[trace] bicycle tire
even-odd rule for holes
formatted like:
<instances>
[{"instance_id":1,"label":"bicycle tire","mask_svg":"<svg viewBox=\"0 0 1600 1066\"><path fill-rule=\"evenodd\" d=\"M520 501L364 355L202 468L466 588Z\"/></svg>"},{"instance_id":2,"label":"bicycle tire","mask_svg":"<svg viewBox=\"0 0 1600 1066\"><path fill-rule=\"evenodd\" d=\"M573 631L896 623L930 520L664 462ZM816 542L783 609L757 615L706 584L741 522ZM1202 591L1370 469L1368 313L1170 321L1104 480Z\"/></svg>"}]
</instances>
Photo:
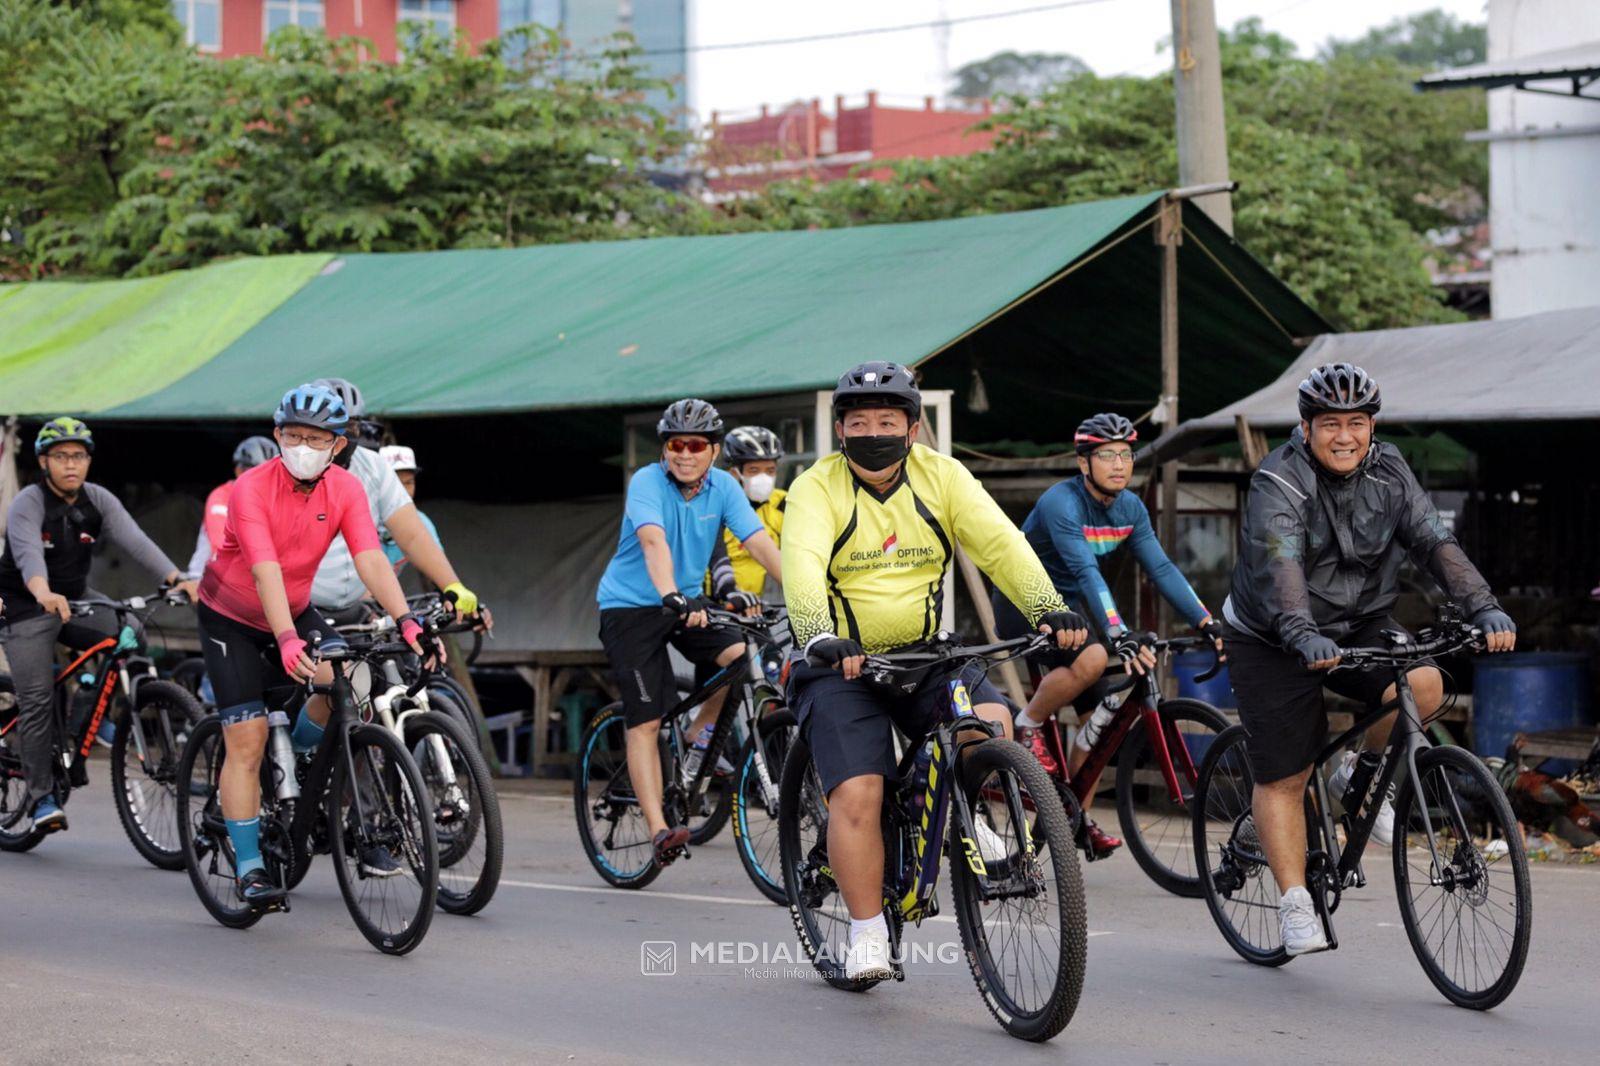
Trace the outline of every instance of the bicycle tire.
<instances>
[{"instance_id":1,"label":"bicycle tire","mask_svg":"<svg viewBox=\"0 0 1600 1066\"><path fill-rule=\"evenodd\" d=\"M204 718L190 733L179 759L176 778L184 805L179 817L178 834L190 882L204 907L219 924L232 929L246 929L258 922L264 914L237 901L233 893L235 880L232 853L225 831L216 829L222 817L216 799L218 775L224 754L221 721L213 714ZM226 869L219 868L219 859L226 863Z\"/></svg>"},{"instance_id":2,"label":"bicycle tire","mask_svg":"<svg viewBox=\"0 0 1600 1066\"><path fill-rule=\"evenodd\" d=\"M110 774L114 801L122 827L138 854L158 869L173 871L184 869L185 859L177 831L178 818L177 766L185 737L205 715L197 698L179 684L162 680L146 680L137 687L133 709L123 708L112 743ZM134 728L145 730L145 719L158 715L146 735L146 749L150 762L138 765L130 776L128 761L130 754L137 762L139 749L131 743Z\"/></svg>"},{"instance_id":3,"label":"bicycle tire","mask_svg":"<svg viewBox=\"0 0 1600 1066\"><path fill-rule=\"evenodd\" d=\"M1187 783L1184 806L1171 816L1157 819L1141 818L1135 802L1139 762L1150 746L1142 723L1129 732L1119 751L1115 788L1120 827L1129 852L1149 878L1166 891L1185 898L1200 898L1201 890L1193 862L1190 801L1193 796L1194 781L1183 782L1181 764L1175 758L1174 769L1179 774L1180 788ZM1161 701L1158 710L1165 731L1168 723L1188 723L1204 726L1214 738L1230 724L1215 708L1199 700L1175 698ZM1198 730L1185 731L1178 727L1185 740ZM1171 802L1163 787L1160 800ZM1198 766L1190 743L1191 760Z\"/></svg>"},{"instance_id":4,"label":"bicycle tire","mask_svg":"<svg viewBox=\"0 0 1600 1066\"><path fill-rule=\"evenodd\" d=\"M1239 845L1243 831L1244 850L1255 855L1249 848L1250 804L1254 781L1243 749L1249 733L1241 724L1229 727L1212 743L1201 764L1192 807L1195 859L1203 898L1214 921L1229 946L1247 962L1270 967L1281 966L1292 959L1282 947L1278 918L1276 882L1264 861L1235 864L1232 850L1224 862L1223 845ZM1235 902L1235 893L1247 893L1247 898ZM1241 931L1238 919L1243 918L1246 929Z\"/></svg>"},{"instance_id":5,"label":"bicycle tire","mask_svg":"<svg viewBox=\"0 0 1600 1066\"><path fill-rule=\"evenodd\" d=\"M20 722L6 735L0 737L0 852L26 852L37 846L47 834L35 828L32 821L27 782L24 774L20 752Z\"/></svg>"},{"instance_id":6,"label":"bicycle tire","mask_svg":"<svg viewBox=\"0 0 1600 1066\"><path fill-rule=\"evenodd\" d=\"M406 720L407 742L431 796L440 853L440 881L437 906L448 913L463 916L479 913L495 895L502 871L504 844L502 814L486 761L456 720L432 710ZM454 749L451 759L458 784L465 778L471 793L466 797L467 817L447 825L440 822L442 780L436 782L433 754L426 744L426 737L433 732L441 734ZM468 870L456 871L472 854L472 848L480 838L483 842L483 857L478 863L468 863Z\"/></svg>"},{"instance_id":7,"label":"bicycle tire","mask_svg":"<svg viewBox=\"0 0 1600 1066\"><path fill-rule=\"evenodd\" d=\"M1042 836L1049 846L1034 853L1034 870L1049 869L1057 887L1055 907L1061 926L1055 953L1056 974L1038 1005L1021 1002L1006 985L1006 972L1012 968L994 957L992 943L984 927L983 914L990 905L981 900L978 878L966 861L965 852L952 844L947 850L955 912L972 976L988 1009L1008 1035L1032 1042L1045 1042L1069 1025L1081 997L1087 958L1087 912L1080 866L1070 821L1057 796L1055 784L1026 749L1009 740L994 738L969 749L959 764L957 782L977 818L980 800L992 811L991 791L1001 791L988 784L993 774L1013 776L1029 798L1014 821L1029 838ZM1048 961L1049 948L1030 956L1032 961ZM1009 861L1014 863L1023 859L1018 845Z\"/></svg>"},{"instance_id":8,"label":"bicycle tire","mask_svg":"<svg viewBox=\"0 0 1600 1066\"><path fill-rule=\"evenodd\" d=\"M786 905L789 900L783 883L781 860L777 852L777 818L761 801L754 750L756 737L746 743L731 792L734 802L732 823L736 847L741 863L752 883L763 896L775 904ZM759 720L757 729L767 761L768 772L778 774L780 790L783 764L798 730L796 718L791 711L784 709L768 713Z\"/></svg>"},{"instance_id":9,"label":"bicycle tire","mask_svg":"<svg viewBox=\"0 0 1600 1066\"><path fill-rule=\"evenodd\" d=\"M426 690L430 709L447 714L455 720L472 740L474 745L481 753L482 745L477 722L464 693L454 683L444 684L445 679L435 679Z\"/></svg>"},{"instance_id":10,"label":"bicycle tire","mask_svg":"<svg viewBox=\"0 0 1600 1066\"><path fill-rule=\"evenodd\" d=\"M1417 754L1417 779L1408 776L1395 800L1396 831L1392 849L1396 887L1404 928L1421 965L1434 985L1451 1003L1467 1009L1488 1010L1502 1002L1514 989L1525 965L1531 940L1532 896L1528 863L1522 836L1508 799L1491 772L1478 758L1460 747L1432 747ZM1482 988L1467 988L1442 966L1438 954L1447 955L1448 933L1441 937L1437 955L1429 945L1434 927L1444 920L1453 902L1457 919L1465 906L1472 909L1472 975L1479 973L1479 944L1493 951L1497 940L1482 929L1479 918L1515 904L1508 944L1505 930L1496 927L1505 955L1499 976ZM1435 835L1442 848L1453 837L1451 869L1464 860L1470 880L1460 885L1431 885L1431 853L1423 852L1424 865L1418 868L1407 847L1408 829L1421 833L1419 800L1427 800ZM1476 843L1475 826L1467 824L1467 809L1490 821L1507 847L1503 858L1490 859ZM1437 918L1424 930L1434 904L1419 910L1417 896L1407 888L1420 877L1422 891L1443 890ZM1495 893L1506 893L1505 881L1510 881L1509 898L1495 902ZM1456 945L1465 948L1464 938L1458 931ZM1461 977L1467 977L1466 963L1461 963ZM1430 779L1444 783L1429 788ZM1439 817L1431 815L1437 804Z\"/></svg>"},{"instance_id":11,"label":"bicycle tire","mask_svg":"<svg viewBox=\"0 0 1600 1066\"><path fill-rule=\"evenodd\" d=\"M439 878L439 856L427 791L417 767L400 739L381 725L358 725L347 733L348 753L342 752L335 764L325 808L337 881L352 919L364 937L382 953L399 956L414 950L426 936L436 907ZM360 863L348 848L347 834L362 830L351 826L346 814L355 812L355 793L361 786L348 780L352 761L359 775L364 768L383 784L385 796L367 812L381 814L380 836L386 844L392 841L391 855L411 872L389 877L365 877L351 867ZM400 928L381 927L363 905L362 882L377 882L373 890L392 884L398 891L409 881L415 884L415 903L398 903L394 909ZM392 909L386 899L380 911L386 918ZM346 811L346 786L351 787L350 810Z\"/></svg>"},{"instance_id":12,"label":"bicycle tire","mask_svg":"<svg viewBox=\"0 0 1600 1066\"><path fill-rule=\"evenodd\" d=\"M608 705L596 713L582 734L574 777L574 808L581 844L594 869L607 883L619 888L638 889L650 884L662 870L654 861L653 841L636 802L628 803L633 791L626 772L626 725L621 702ZM629 825L629 841L622 849L602 848L603 839L597 837L589 815L594 814L611 825L605 840L611 840L625 818ZM609 860L606 853L619 850L631 851L639 857L637 866L630 860L620 865ZM632 841L636 829L639 840Z\"/></svg>"}]
</instances>

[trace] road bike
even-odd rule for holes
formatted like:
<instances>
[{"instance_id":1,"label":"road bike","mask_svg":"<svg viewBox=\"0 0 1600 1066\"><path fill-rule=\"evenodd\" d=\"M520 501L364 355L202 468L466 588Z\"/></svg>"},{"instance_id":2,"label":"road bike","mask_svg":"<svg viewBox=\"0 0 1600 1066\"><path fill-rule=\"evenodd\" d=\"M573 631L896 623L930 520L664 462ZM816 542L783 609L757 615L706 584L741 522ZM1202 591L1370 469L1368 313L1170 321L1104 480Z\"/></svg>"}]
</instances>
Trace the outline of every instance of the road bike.
<instances>
[{"instance_id":1,"label":"road bike","mask_svg":"<svg viewBox=\"0 0 1600 1066\"><path fill-rule=\"evenodd\" d=\"M1383 630L1381 647L1343 649L1337 669L1392 668L1397 697L1363 716L1318 752L1305 801L1308 839L1307 886L1331 948L1339 946L1332 921L1345 889L1366 885L1361 859L1389 788L1403 775L1394 803L1393 870L1403 924L1415 954L1431 981L1452 1004L1484 1011L1502 1002L1513 991L1526 961L1531 935L1531 889L1524 843L1507 798L1489 768L1464 748L1431 744L1407 676L1409 670L1456 651L1483 651L1484 636L1447 604L1438 623L1412 636L1398 629ZM1254 779L1245 753L1247 730L1233 725L1214 742L1202 762L1193 808L1193 845L1207 907L1227 943L1245 960L1270 967L1287 963L1278 922L1278 891L1255 828L1251 807ZM1385 749L1361 755L1340 801L1344 813L1336 821L1323 768L1379 718L1398 709L1399 713Z\"/></svg>"},{"instance_id":2,"label":"road bike","mask_svg":"<svg viewBox=\"0 0 1600 1066\"><path fill-rule=\"evenodd\" d=\"M358 930L381 952L400 956L417 948L428 931L438 896L440 859L427 786L405 743L387 725L366 719L356 701L346 667L366 657L409 654L409 646L400 642L373 643L356 652L350 645L328 641L314 648L314 656L335 666L332 684L309 684L269 693L269 741L261 765L260 841L265 868L272 884L289 891L301 882L318 851L331 852L341 893ZM220 718L208 715L191 733L178 765L178 780L186 785L187 809L179 822L181 843L190 880L205 907L220 924L237 929L252 927L266 912L290 910L288 897L263 909L237 899L235 859L220 807L219 777L226 755ZM299 696L313 693L329 696L330 714L322 740L312 752L297 757L290 747L288 710ZM386 849L400 867L391 877L368 872L360 855L377 846Z\"/></svg>"},{"instance_id":3,"label":"road bike","mask_svg":"<svg viewBox=\"0 0 1600 1066\"><path fill-rule=\"evenodd\" d=\"M177 763L183 743L204 714L198 702L180 686L159 678L144 638L143 620L161 605L179 606L189 602L184 594L164 591L117 601L98 596L69 601L72 616L82 619L101 609L115 613L120 630L84 650L56 675L53 696L54 796L64 809L73 790L88 785L88 760L97 739L110 739L110 771L114 803L124 831L139 854L154 866L172 871L184 868L178 837ZM0 851L27 851L38 845L47 833L33 825L22 759L19 712L16 708L0 712Z\"/></svg>"},{"instance_id":4,"label":"road bike","mask_svg":"<svg viewBox=\"0 0 1600 1066\"><path fill-rule=\"evenodd\" d=\"M1193 861L1190 808L1200 761L1209 745L1230 723L1215 707L1193 698L1164 698L1153 670L1140 675L1115 662L1107 671L1107 676L1126 671L1126 680L1105 690L1106 697L1125 690L1129 693L1113 711L1109 721L1098 725L1085 762L1074 775L1068 776L1069 745L1055 717L1043 726L1044 743L1056 762L1051 777L1074 824L1074 838L1086 862L1103 858L1091 846L1083 813L1093 801L1091 790L1114 758L1117 763L1114 792L1124 842L1140 867L1160 887L1179 896L1198 898L1201 893ZM1149 633L1138 636L1139 643L1160 655L1201 646L1216 655L1215 643L1204 637L1160 639ZM1215 676L1221 667L1219 659L1195 679L1201 683Z\"/></svg>"},{"instance_id":5,"label":"road bike","mask_svg":"<svg viewBox=\"0 0 1600 1066\"><path fill-rule=\"evenodd\" d=\"M709 839L733 816L740 860L752 882L768 899L783 903L771 828L778 801L777 771L796 726L767 675L762 649L773 641L772 630L785 615L773 608L754 618L714 609L707 612L712 623L738 629L745 635L746 655L716 672L663 716L658 746L663 769L663 810L669 824L689 826L691 848ZM574 779L575 814L583 848L602 879L619 888L642 888L660 874L650 833L627 772L626 723L621 702L598 710L581 735ZM691 759L690 724L703 701L722 689L731 689L703 755ZM735 773L724 782L716 769L721 751L732 751L739 736L744 738L731 761Z\"/></svg>"},{"instance_id":6,"label":"road bike","mask_svg":"<svg viewBox=\"0 0 1600 1066\"><path fill-rule=\"evenodd\" d=\"M892 780L885 781L882 825L885 839L884 915L890 929L893 979L904 980L904 923L919 923L939 912L937 888L941 855L948 856L953 906L970 971L989 1010L1008 1034L1031 1041L1049 1040L1070 1022L1077 1005L1085 972L1087 929L1086 906L1072 825L1051 780L1025 748L1004 738L1001 727L975 716L962 672L997 655L1020 655L1046 648L1047 637L1034 636L963 648L948 634L941 634L925 650L868 656L861 677L877 689L904 697L931 685L942 686L941 715L927 739L907 746ZM804 736L794 739L783 772L779 810L781 860L793 923L804 951L830 986L861 992L880 982L848 978L844 966L850 920L827 855L828 803ZM926 769L918 773L919 751L926 754Z\"/></svg>"}]
</instances>

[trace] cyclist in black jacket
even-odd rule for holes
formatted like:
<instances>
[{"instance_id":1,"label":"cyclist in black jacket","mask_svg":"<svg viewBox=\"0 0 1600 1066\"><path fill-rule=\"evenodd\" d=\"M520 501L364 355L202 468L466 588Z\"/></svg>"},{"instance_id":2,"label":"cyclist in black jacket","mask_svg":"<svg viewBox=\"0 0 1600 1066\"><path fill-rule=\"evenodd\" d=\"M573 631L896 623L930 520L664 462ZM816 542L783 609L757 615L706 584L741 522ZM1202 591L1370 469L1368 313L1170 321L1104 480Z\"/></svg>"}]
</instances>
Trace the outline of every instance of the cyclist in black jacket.
<instances>
[{"instance_id":1,"label":"cyclist in black jacket","mask_svg":"<svg viewBox=\"0 0 1600 1066\"><path fill-rule=\"evenodd\" d=\"M1306 830L1301 803L1314 756L1327 739L1321 692L1324 686L1374 707L1396 695L1383 670L1328 673L1341 659L1340 647L1377 644L1380 629L1398 628L1389 615L1399 595L1399 571L1406 556L1429 573L1486 633L1489 651L1510 651L1517 631L1428 499L1397 447L1373 440L1374 418L1382 405L1378 385L1360 368L1344 363L1316 367L1299 386L1300 425L1287 443L1270 454L1253 475L1241 530L1239 556L1222 613L1231 680L1250 737L1246 748L1256 782L1252 804L1256 828L1280 890L1280 924L1290 956L1328 947L1305 885ZM1408 676L1422 714L1430 713L1443 701L1442 678L1432 665L1413 669ZM1392 841L1395 814L1386 800L1372 834L1381 844ZM1376 749L1386 743L1393 718L1391 713L1366 732L1365 746ZM1353 752L1330 781L1337 794L1353 769Z\"/></svg>"}]
</instances>

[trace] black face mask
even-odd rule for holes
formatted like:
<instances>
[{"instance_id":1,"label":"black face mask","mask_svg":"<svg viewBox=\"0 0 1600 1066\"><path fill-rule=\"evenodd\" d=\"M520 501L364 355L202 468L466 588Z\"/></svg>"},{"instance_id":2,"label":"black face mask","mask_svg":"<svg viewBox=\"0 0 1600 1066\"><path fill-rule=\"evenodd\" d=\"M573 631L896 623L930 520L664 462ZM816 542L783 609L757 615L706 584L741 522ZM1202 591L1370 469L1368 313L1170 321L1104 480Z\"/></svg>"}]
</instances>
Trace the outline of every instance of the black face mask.
<instances>
[{"instance_id":1,"label":"black face mask","mask_svg":"<svg viewBox=\"0 0 1600 1066\"><path fill-rule=\"evenodd\" d=\"M886 469L901 461L910 453L909 435L890 436L848 436L843 438L842 449L847 458L869 472L878 472Z\"/></svg>"}]
</instances>

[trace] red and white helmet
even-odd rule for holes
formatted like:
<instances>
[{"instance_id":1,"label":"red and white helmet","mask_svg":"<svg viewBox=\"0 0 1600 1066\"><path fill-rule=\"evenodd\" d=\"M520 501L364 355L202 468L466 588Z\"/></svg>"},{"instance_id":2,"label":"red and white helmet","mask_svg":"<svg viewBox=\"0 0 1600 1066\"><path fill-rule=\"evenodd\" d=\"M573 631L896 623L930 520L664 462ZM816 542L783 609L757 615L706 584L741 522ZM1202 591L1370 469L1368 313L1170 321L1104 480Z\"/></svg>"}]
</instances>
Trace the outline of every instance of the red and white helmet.
<instances>
[{"instance_id":1,"label":"red and white helmet","mask_svg":"<svg viewBox=\"0 0 1600 1066\"><path fill-rule=\"evenodd\" d=\"M398 445L388 445L379 449L380 456L396 473L410 471L414 472L419 470L414 451L411 447Z\"/></svg>"}]
</instances>

